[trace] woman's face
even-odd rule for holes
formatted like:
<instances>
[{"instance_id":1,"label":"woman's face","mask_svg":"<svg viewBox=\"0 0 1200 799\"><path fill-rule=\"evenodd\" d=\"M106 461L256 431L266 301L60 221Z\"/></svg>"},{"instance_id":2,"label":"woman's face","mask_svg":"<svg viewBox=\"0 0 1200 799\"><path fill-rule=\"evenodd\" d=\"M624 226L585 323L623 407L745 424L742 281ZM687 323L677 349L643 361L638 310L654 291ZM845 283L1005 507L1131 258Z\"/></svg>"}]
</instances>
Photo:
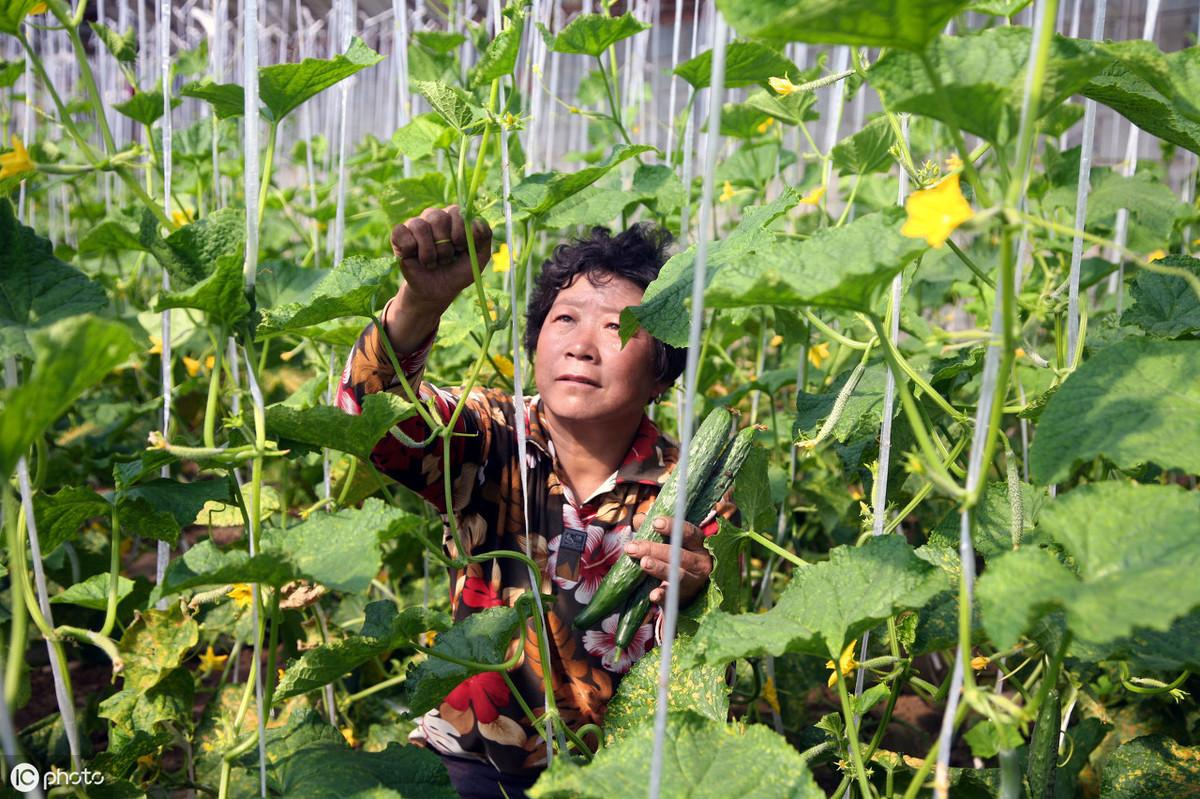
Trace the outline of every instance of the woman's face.
<instances>
[{"instance_id":1,"label":"woman's face","mask_svg":"<svg viewBox=\"0 0 1200 799\"><path fill-rule=\"evenodd\" d=\"M619 328L621 309L641 303L644 290L625 278L601 275L602 283L596 286L583 274L559 291L542 327L537 341L535 367L536 384L543 403L552 416L561 421L602 423L609 420L640 419L648 402L667 387L655 378L652 338L642 329L622 349Z\"/></svg>"}]
</instances>

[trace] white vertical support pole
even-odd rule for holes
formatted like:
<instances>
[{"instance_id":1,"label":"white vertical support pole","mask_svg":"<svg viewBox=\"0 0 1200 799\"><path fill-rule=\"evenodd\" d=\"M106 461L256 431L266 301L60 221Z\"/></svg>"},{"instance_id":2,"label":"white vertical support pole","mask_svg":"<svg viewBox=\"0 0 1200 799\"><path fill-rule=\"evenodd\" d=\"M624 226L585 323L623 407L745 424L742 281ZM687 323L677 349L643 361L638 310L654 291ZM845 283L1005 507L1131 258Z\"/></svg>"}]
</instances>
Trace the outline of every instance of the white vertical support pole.
<instances>
[{"instance_id":1,"label":"white vertical support pole","mask_svg":"<svg viewBox=\"0 0 1200 799\"><path fill-rule=\"evenodd\" d=\"M838 139L844 109L845 81L841 80L834 84L829 95L829 106L826 114L822 154L825 158L821 184L827 188L824 197L828 209L838 197L837 188L833 181L833 167L832 160L829 156ZM834 49L832 72L836 74L847 70L850 60L850 47L840 46Z\"/></svg>"},{"instance_id":2,"label":"white vertical support pole","mask_svg":"<svg viewBox=\"0 0 1200 799\"><path fill-rule=\"evenodd\" d=\"M712 19L713 43L708 129L706 137L697 245L691 298L689 340L685 371L685 411L681 420L679 461L676 466L677 482L685 485L689 464L689 451L694 425L699 353L704 312L704 296L708 250L713 204L713 174L720 141L720 116L724 94L727 29L723 18L714 7ZM654 725L654 740L650 772L649 798L659 799L662 785L662 770L667 728L672 654L678 616L680 566L687 497L684 490L676 497L671 534L667 592L662 637Z\"/></svg>"},{"instance_id":3,"label":"white vertical support pole","mask_svg":"<svg viewBox=\"0 0 1200 799\"><path fill-rule=\"evenodd\" d=\"M1123 285L1124 279L1124 257L1121 251L1126 245L1128 233L1128 209L1122 206L1117 213L1114 236L1117 249L1113 254L1118 264L1118 270L1109 277L1107 288L1110 294L1116 294L1116 310L1119 317L1123 307L1124 293ZM1140 138L1140 128L1131 124L1121 173L1126 177L1132 177L1136 171ZM1160 4L1160 0L1147 0L1142 39L1152 41L1155 34Z\"/></svg>"},{"instance_id":4,"label":"white vertical support pole","mask_svg":"<svg viewBox=\"0 0 1200 799\"><path fill-rule=\"evenodd\" d=\"M1067 366L1072 369L1076 364L1076 352L1080 328L1080 298L1079 293L1082 256L1084 245L1082 234L1085 223L1094 145L1097 104L1092 99L1085 99L1079 171L1074 222L1075 229L1080 232L1073 237L1069 276ZM1091 38L1096 41L1103 41L1107 0L1096 0L1093 12Z\"/></svg>"},{"instance_id":5,"label":"white vertical support pole","mask_svg":"<svg viewBox=\"0 0 1200 799\"><path fill-rule=\"evenodd\" d=\"M396 64L396 94L398 127L408 124L410 111L410 98L408 84L407 46L408 42L407 0L393 0L393 54ZM406 154L403 159L403 173L405 177L411 176L412 166L410 159Z\"/></svg>"}]
</instances>

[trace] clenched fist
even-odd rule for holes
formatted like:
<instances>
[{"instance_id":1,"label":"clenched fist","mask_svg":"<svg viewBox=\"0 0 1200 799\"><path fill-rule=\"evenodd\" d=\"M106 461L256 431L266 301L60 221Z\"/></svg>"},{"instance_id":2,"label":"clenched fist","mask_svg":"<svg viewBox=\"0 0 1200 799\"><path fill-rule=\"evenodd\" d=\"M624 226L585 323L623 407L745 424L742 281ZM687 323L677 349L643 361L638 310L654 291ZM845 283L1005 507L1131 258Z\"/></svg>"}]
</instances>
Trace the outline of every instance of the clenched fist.
<instances>
[{"instance_id":1,"label":"clenched fist","mask_svg":"<svg viewBox=\"0 0 1200 799\"><path fill-rule=\"evenodd\" d=\"M446 308L461 291L474 282L464 221L458 205L451 205L444 209L428 208L418 216L394 227L391 238L392 248L400 262L406 285L401 290L407 302L432 307ZM473 222L473 239L480 270L489 262L491 255L492 231L485 221L477 218Z\"/></svg>"}]
</instances>

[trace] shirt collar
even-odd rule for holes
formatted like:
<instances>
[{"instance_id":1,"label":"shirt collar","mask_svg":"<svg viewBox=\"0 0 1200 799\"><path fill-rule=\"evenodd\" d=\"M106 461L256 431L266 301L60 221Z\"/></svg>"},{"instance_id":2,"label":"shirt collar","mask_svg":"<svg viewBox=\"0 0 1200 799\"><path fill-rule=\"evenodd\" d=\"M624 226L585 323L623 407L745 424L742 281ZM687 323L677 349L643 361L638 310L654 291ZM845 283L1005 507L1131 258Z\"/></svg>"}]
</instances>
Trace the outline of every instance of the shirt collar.
<instances>
[{"instance_id":1,"label":"shirt collar","mask_svg":"<svg viewBox=\"0 0 1200 799\"><path fill-rule=\"evenodd\" d=\"M609 489L623 483L636 483L660 486L678 459L678 444L661 432L649 417L644 413L630 448L622 462L609 481L605 481L604 488ZM527 401L527 439L553 461L557 461L552 443L540 413L540 395L535 395Z\"/></svg>"}]
</instances>

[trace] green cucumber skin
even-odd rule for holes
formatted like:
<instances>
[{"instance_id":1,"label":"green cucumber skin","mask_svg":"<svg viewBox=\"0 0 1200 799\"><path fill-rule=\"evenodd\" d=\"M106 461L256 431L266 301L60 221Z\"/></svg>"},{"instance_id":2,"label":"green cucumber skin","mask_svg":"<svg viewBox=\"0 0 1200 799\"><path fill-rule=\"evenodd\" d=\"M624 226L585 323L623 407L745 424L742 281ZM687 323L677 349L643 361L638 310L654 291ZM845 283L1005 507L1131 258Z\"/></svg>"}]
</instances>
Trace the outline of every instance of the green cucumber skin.
<instances>
[{"instance_id":1,"label":"green cucumber skin","mask_svg":"<svg viewBox=\"0 0 1200 799\"><path fill-rule=\"evenodd\" d=\"M734 419L727 409L717 407L707 416L693 438L689 451L689 466L687 478L687 496L694 496L707 481L714 466L725 450ZM613 610L621 606L643 573L638 562L624 554L607 574L589 603L576 617L573 624L577 629L584 629L595 625ZM652 528L656 518L672 513L678 488L677 471L673 469L632 540L662 542L663 538Z\"/></svg>"},{"instance_id":2,"label":"green cucumber skin","mask_svg":"<svg viewBox=\"0 0 1200 799\"><path fill-rule=\"evenodd\" d=\"M1030 799L1050 799L1055 795L1054 786L1057 763L1061 718L1061 696L1057 687L1053 687L1049 691L1043 704L1039 711L1028 749L1027 777L1030 791Z\"/></svg>"},{"instance_id":3,"label":"green cucumber skin","mask_svg":"<svg viewBox=\"0 0 1200 799\"><path fill-rule=\"evenodd\" d=\"M648 576L636 586L630 595L620 619L615 636L615 642L617 650L625 650L634 637L651 606L650 594L661 582Z\"/></svg>"},{"instance_id":4,"label":"green cucumber skin","mask_svg":"<svg viewBox=\"0 0 1200 799\"><path fill-rule=\"evenodd\" d=\"M700 524L730 488L749 454L755 435L753 426L740 431L726 450L718 467L712 471L710 479L689 507L687 521L693 524ZM617 648L623 650L628 646L650 607L649 595L660 582L648 576L639 583L630 597L620 618L615 638Z\"/></svg>"}]
</instances>

